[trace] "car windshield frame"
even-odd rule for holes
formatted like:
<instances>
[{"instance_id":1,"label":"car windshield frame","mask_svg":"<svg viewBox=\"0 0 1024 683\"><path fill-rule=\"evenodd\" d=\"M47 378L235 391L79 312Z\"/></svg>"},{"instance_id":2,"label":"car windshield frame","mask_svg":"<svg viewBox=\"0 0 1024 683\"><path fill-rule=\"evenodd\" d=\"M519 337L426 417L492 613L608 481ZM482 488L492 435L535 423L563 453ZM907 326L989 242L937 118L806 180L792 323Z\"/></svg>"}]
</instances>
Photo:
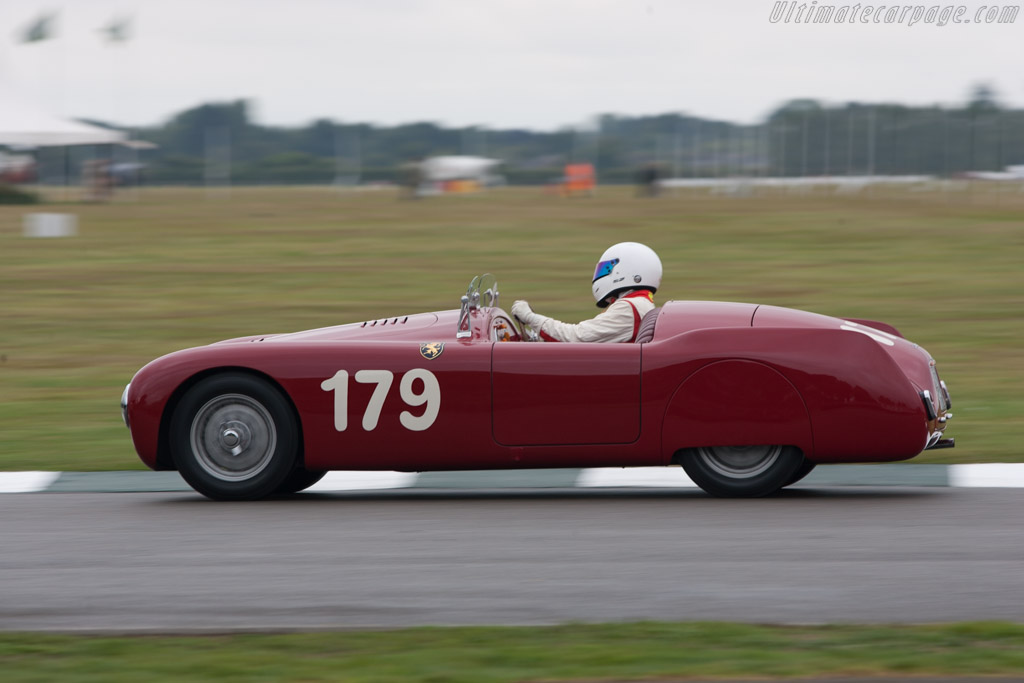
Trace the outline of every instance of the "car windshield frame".
<instances>
[{"instance_id":1,"label":"car windshield frame","mask_svg":"<svg viewBox=\"0 0 1024 683\"><path fill-rule=\"evenodd\" d=\"M498 306L499 293L495 276L487 272L473 278L470 282L466 292L460 299L460 312L457 325L456 339L472 339L472 331L470 323L471 312L483 308L492 308Z\"/></svg>"}]
</instances>

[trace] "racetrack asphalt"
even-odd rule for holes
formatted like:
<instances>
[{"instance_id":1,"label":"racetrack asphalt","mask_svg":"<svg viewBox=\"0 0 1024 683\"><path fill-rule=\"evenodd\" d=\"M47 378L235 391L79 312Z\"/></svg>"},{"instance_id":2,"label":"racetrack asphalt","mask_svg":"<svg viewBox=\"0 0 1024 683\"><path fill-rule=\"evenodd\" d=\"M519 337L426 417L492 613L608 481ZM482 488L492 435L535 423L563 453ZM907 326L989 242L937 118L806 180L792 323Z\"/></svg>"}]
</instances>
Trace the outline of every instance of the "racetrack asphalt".
<instances>
[{"instance_id":1,"label":"racetrack asphalt","mask_svg":"<svg viewBox=\"0 0 1024 683\"><path fill-rule=\"evenodd\" d=\"M935 487L832 487L803 483L767 499L714 499L695 489L588 488L529 490L404 490L304 493L260 502L216 503L190 492L32 494L0 496L0 548L0 630L153 633L389 628L417 625L532 624L650 620L804 624L831 623L925 623L982 620L1024 621L1024 544L1020 544L1024 493L1016 489Z\"/></svg>"},{"instance_id":2,"label":"racetrack asphalt","mask_svg":"<svg viewBox=\"0 0 1024 683\"><path fill-rule=\"evenodd\" d=\"M615 488L694 488L694 484L679 467L642 467L636 468L564 469L535 469L417 473L344 471L332 472L309 490L317 492L401 489L480 489ZM1015 488L1024 487L1024 463L940 465L894 463L871 465L821 465L803 481L811 486L926 486L975 488L982 487ZM124 471L96 472L36 472L0 472L0 493L69 492L155 492L186 491L191 489L176 472Z\"/></svg>"}]
</instances>

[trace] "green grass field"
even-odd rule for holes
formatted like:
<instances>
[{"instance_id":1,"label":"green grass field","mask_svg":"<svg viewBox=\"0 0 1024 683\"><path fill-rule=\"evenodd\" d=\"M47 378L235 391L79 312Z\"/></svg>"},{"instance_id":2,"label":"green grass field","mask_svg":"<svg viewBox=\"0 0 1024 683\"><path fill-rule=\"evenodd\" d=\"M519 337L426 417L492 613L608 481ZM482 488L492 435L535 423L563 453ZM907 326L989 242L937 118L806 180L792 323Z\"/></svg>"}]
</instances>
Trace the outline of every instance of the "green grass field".
<instances>
[{"instance_id":1,"label":"green grass field","mask_svg":"<svg viewBox=\"0 0 1024 683\"><path fill-rule=\"evenodd\" d=\"M1019 437L1024 427L1024 194L981 185L949 194L887 189L854 196L817 194L728 197L689 192L652 200L635 199L629 188L602 188L597 198L561 199L534 189L506 189L479 195L399 202L389 191L346 196L331 188L238 188L209 195L204 189L144 189L103 205L59 203L35 207L0 207L0 469L91 470L140 468L116 405L122 389L139 367L161 354L234 336L295 330L455 306L471 275L487 270L497 275L505 303L528 297L536 310L575 321L594 314L588 283L595 260L609 244L627 239L648 243L660 253L667 272L659 299L698 299L758 302L889 322L931 351L953 395L955 416L948 433L957 438L958 448L919 456L914 462L1022 461ZM79 216L80 235L62 239L30 239L22 236L22 216L29 211L71 212Z\"/></svg>"},{"instance_id":2,"label":"green grass field","mask_svg":"<svg viewBox=\"0 0 1024 683\"><path fill-rule=\"evenodd\" d=\"M554 627L419 628L387 631L260 635L120 637L0 634L0 667L6 682L53 681L301 681L478 683L526 681L673 681L721 678L771 680L800 678L949 676L994 677L1020 676L1024 669L1024 626L1004 623L968 623L953 625L867 627L863 626L779 627L714 623L640 623L596 625L571 624Z\"/></svg>"},{"instance_id":3,"label":"green grass field","mask_svg":"<svg viewBox=\"0 0 1024 683\"><path fill-rule=\"evenodd\" d=\"M676 681L701 678L786 679L814 677L933 676L1008 677L1024 673L1024 626L988 623L912 627L771 627L724 624L673 624L643 623L546 627L424 628L393 631L263 635L113 637L0 634L0 668L6 681L273 681L418 682L470 683L526 681Z\"/></svg>"}]
</instances>

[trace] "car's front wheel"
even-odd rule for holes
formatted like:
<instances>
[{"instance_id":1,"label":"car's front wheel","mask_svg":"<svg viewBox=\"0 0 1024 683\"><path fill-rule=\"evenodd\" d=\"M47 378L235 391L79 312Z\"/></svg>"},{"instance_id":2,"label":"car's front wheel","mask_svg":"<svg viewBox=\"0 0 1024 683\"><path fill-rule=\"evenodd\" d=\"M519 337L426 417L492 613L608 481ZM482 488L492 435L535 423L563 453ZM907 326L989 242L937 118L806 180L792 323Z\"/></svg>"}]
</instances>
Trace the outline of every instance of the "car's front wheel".
<instances>
[{"instance_id":1,"label":"car's front wheel","mask_svg":"<svg viewBox=\"0 0 1024 683\"><path fill-rule=\"evenodd\" d=\"M795 447L776 445L700 447L681 452L677 459L694 482L709 494L720 497L759 497L773 494L792 480L804 462L802 452Z\"/></svg>"},{"instance_id":2,"label":"car's front wheel","mask_svg":"<svg viewBox=\"0 0 1024 683\"><path fill-rule=\"evenodd\" d=\"M294 470L298 449L298 430L294 414L286 398L271 384L254 376L237 373L225 373L203 379L187 392L175 410L170 426L170 445L175 464L184 479L197 491L210 498L218 500L249 500L263 498L279 490Z\"/></svg>"},{"instance_id":3,"label":"car's front wheel","mask_svg":"<svg viewBox=\"0 0 1024 683\"><path fill-rule=\"evenodd\" d=\"M320 481L328 473L325 471L311 471L303 469L296 469L290 473L274 492L281 495L297 493L306 489Z\"/></svg>"}]
</instances>

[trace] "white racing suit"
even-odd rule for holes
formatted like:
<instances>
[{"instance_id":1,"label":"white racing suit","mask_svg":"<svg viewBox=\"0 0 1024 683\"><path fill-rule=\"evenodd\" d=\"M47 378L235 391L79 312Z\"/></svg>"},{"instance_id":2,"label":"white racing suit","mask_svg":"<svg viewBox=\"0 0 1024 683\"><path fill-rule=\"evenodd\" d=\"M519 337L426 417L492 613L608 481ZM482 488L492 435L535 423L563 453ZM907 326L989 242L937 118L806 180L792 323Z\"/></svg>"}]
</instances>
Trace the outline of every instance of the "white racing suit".
<instances>
[{"instance_id":1,"label":"white racing suit","mask_svg":"<svg viewBox=\"0 0 1024 683\"><path fill-rule=\"evenodd\" d=\"M652 293L646 290L631 291L619 298L594 318L575 324L566 323L532 312L525 302L516 302L512 308L512 314L518 317L526 324L539 332L542 339L546 341L569 342L634 342L642 319L646 313L655 308Z\"/></svg>"}]
</instances>

